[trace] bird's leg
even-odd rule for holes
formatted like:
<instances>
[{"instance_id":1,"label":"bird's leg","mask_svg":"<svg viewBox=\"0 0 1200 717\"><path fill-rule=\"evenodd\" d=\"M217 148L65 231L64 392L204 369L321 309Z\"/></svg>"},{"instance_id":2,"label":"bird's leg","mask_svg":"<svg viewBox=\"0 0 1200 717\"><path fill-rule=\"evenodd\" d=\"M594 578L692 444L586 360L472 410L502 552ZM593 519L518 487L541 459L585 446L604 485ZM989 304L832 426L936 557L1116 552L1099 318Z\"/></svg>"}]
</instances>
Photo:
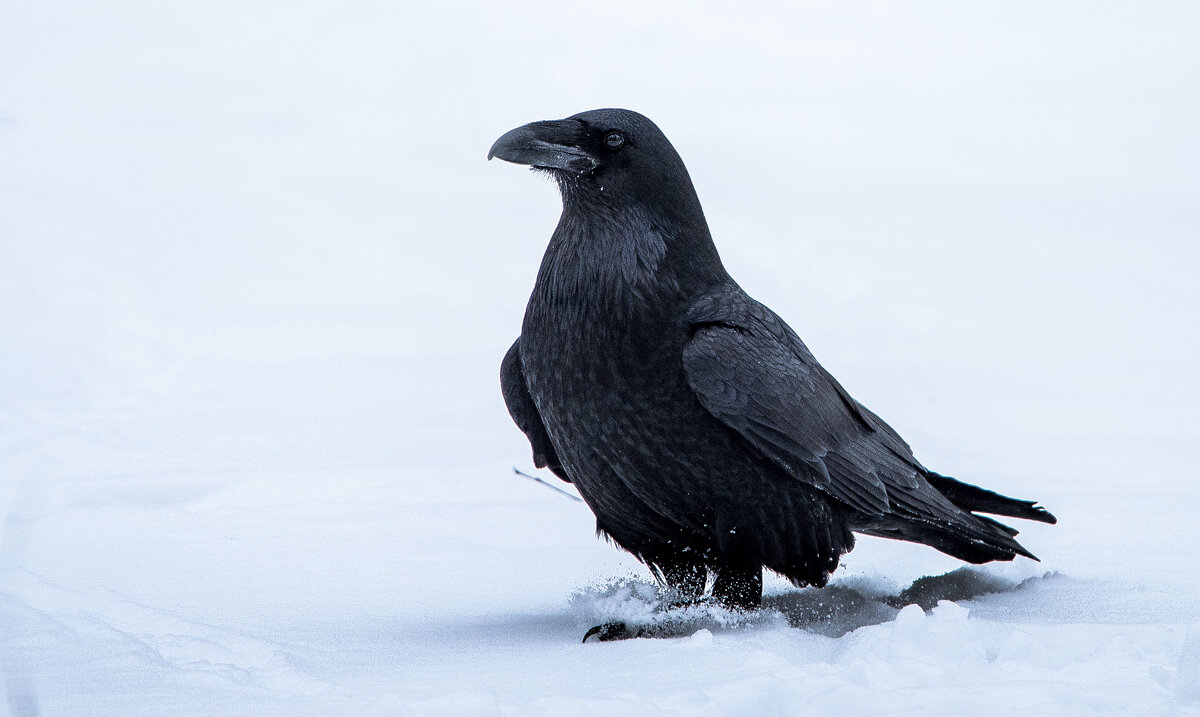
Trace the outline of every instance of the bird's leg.
<instances>
[{"instance_id":1,"label":"bird's leg","mask_svg":"<svg viewBox=\"0 0 1200 717\"><path fill-rule=\"evenodd\" d=\"M656 573L662 583L675 593L675 599L668 605L672 607L693 604L703 599L708 575L708 567L702 563L680 559L658 561Z\"/></svg>"},{"instance_id":2,"label":"bird's leg","mask_svg":"<svg viewBox=\"0 0 1200 717\"><path fill-rule=\"evenodd\" d=\"M667 608L681 607L695 604L703 601L709 571L705 564L676 556L654 560L651 564L652 572L659 582L674 593L673 599L667 604ZM669 624L631 628L621 621L614 621L592 627L585 634L583 642L594 636L599 641L611 641L643 637L672 637L681 635L678 625Z\"/></svg>"},{"instance_id":3,"label":"bird's leg","mask_svg":"<svg viewBox=\"0 0 1200 717\"><path fill-rule=\"evenodd\" d=\"M719 569L713 588L713 599L726 608L737 610L752 610L760 607L762 598L762 566L751 568L739 568L726 565Z\"/></svg>"},{"instance_id":4,"label":"bird's leg","mask_svg":"<svg viewBox=\"0 0 1200 717\"><path fill-rule=\"evenodd\" d=\"M740 568L726 565L719 568L713 588L712 599L725 608L740 611L754 610L761 606L762 592L762 567ZM702 564L697 563L660 561L655 564L655 572L660 581L678 592L680 599L667 607L680 607L700 602L703 598L708 569ZM687 620L669 619L634 629L620 621L605 623L589 629L583 639L584 643L594 636L599 641L612 641L643 637L665 638L685 636L696 626Z\"/></svg>"},{"instance_id":5,"label":"bird's leg","mask_svg":"<svg viewBox=\"0 0 1200 717\"><path fill-rule=\"evenodd\" d=\"M762 592L762 567L740 568L726 565L719 568L713 588L712 599L727 609L741 611L755 610L761 606ZM636 628L628 627L624 622L616 621L598 625L588 630L584 637L583 642L594 636L600 641L612 641L643 637L660 638L679 637L688 634L695 626L686 620L669 620ZM673 563L669 565L659 561L655 571L667 585L679 591L683 600L670 606L674 607L692 604L701 600L708 570L701 564Z\"/></svg>"}]
</instances>

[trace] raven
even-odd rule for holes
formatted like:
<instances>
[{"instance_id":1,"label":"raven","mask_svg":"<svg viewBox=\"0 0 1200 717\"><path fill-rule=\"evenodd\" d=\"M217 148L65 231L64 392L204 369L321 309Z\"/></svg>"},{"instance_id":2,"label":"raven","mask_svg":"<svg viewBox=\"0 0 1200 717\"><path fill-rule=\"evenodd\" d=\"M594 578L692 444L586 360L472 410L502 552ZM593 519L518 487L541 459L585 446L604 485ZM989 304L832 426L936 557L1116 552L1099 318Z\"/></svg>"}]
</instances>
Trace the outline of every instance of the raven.
<instances>
[{"instance_id":1,"label":"raven","mask_svg":"<svg viewBox=\"0 0 1200 717\"><path fill-rule=\"evenodd\" d=\"M1018 531L979 512L1056 523L1055 517L1034 502L1009 498L928 470L890 426L847 393L782 319L746 294L723 268L686 167L666 137L648 118L628 110L604 109L522 126L499 137L487 155L547 172L557 181L564 209L544 255L518 338L501 362L502 393L512 418L531 443L534 463L573 483L596 517L597 531L647 564L660 582L677 590L685 601L702 599L712 573L712 598L725 606L746 610L760 605L764 566L800 585L824 586L858 533L922 543L972 564L1032 555L1013 538Z\"/></svg>"}]
</instances>

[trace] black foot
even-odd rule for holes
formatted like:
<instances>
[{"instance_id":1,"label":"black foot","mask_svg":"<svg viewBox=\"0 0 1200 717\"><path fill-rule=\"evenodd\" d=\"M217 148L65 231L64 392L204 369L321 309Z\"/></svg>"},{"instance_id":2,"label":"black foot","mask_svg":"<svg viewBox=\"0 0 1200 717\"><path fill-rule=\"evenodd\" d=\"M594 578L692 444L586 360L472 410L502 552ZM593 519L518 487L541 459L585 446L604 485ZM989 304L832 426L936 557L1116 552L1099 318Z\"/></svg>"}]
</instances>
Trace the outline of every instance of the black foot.
<instances>
[{"instance_id":1,"label":"black foot","mask_svg":"<svg viewBox=\"0 0 1200 717\"><path fill-rule=\"evenodd\" d=\"M584 636L582 642L586 643L588 639L594 636L600 641L615 641L635 638L641 636L642 630L631 631L624 622L616 621L595 626L589 629Z\"/></svg>"},{"instance_id":2,"label":"black foot","mask_svg":"<svg viewBox=\"0 0 1200 717\"><path fill-rule=\"evenodd\" d=\"M639 627L635 629L628 626L623 622L616 621L594 626L586 632L582 642L586 643L594 635L598 641L613 641L640 638L666 639L684 637L694 633L699 627L692 621L668 620Z\"/></svg>"}]
</instances>

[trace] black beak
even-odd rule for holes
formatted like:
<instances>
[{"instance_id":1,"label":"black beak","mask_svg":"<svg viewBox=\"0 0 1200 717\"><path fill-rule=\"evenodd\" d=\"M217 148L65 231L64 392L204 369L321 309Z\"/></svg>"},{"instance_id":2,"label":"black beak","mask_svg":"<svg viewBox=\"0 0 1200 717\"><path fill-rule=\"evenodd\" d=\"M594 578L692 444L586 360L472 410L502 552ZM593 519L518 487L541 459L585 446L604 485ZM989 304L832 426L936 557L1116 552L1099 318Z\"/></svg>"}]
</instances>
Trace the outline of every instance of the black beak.
<instances>
[{"instance_id":1,"label":"black beak","mask_svg":"<svg viewBox=\"0 0 1200 717\"><path fill-rule=\"evenodd\" d=\"M579 120L567 119L562 120L534 122L510 131L499 138L489 150L488 159L495 157L512 163L529 165L534 167L561 170L578 174L586 173L596 168L599 163L597 159L579 146L585 126Z\"/></svg>"}]
</instances>

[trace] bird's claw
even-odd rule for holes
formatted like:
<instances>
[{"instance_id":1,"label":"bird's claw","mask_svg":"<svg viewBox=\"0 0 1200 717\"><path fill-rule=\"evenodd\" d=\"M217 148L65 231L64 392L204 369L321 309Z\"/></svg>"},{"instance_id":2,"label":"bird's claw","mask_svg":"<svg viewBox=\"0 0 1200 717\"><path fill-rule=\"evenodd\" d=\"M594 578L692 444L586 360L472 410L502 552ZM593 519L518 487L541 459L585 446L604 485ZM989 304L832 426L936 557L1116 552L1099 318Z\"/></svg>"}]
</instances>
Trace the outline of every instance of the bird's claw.
<instances>
[{"instance_id":1,"label":"bird's claw","mask_svg":"<svg viewBox=\"0 0 1200 717\"><path fill-rule=\"evenodd\" d=\"M683 637L694 633L698 626L689 620L670 620L655 622L634 628L621 621L614 621L595 626L586 632L583 639L584 644L594 635L599 641L615 641L640 638L657 639L666 639Z\"/></svg>"},{"instance_id":2,"label":"bird's claw","mask_svg":"<svg viewBox=\"0 0 1200 717\"><path fill-rule=\"evenodd\" d=\"M598 641L614 641L634 638L642 636L644 630L640 629L632 632L625 623L620 621L615 621L594 626L587 631L584 636L582 642L586 643L590 637L596 636Z\"/></svg>"}]
</instances>

